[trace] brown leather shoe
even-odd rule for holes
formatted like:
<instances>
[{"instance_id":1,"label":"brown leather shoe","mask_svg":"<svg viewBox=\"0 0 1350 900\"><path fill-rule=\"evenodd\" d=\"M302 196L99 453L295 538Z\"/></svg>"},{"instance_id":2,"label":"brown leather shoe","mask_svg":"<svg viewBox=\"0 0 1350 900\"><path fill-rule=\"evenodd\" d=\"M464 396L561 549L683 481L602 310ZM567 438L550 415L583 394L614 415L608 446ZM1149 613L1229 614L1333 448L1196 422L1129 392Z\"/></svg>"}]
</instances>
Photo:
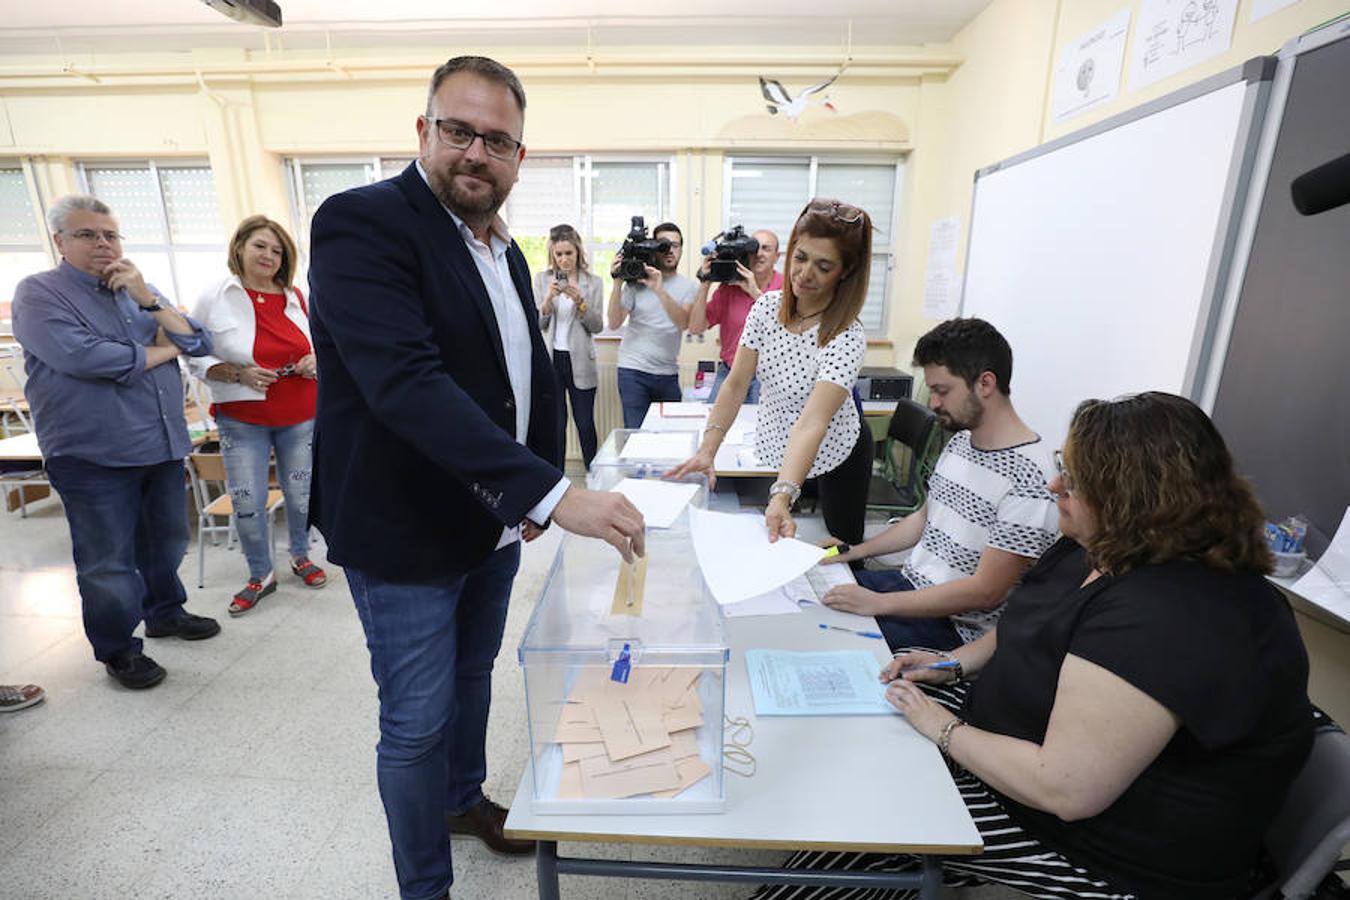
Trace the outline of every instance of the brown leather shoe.
<instances>
[{"instance_id":1,"label":"brown leather shoe","mask_svg":"<svg viewBox=\"0 0 1350 900\"><path fill-rule=\"evenodd\" d=\"M502 830L509 810L485 798L460 816L447 816L447 825L450 833L468 835L478 838L492 851L506 855L532 855L537 845L532 841L515 840L504 837Z\"/></svg>"}]
</instances>

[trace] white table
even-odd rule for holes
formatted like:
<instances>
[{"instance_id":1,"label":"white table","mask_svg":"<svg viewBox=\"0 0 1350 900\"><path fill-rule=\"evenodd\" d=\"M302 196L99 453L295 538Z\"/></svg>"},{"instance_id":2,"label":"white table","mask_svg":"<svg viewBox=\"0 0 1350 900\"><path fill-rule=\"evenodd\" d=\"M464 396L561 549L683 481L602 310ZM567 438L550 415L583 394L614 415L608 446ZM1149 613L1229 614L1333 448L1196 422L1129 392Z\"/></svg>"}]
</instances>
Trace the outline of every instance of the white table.
<instances>
[{"instance_id":1,"label":"white table","mask_svg":"<svg viewBox=\"0 0 1350 900\"><path fill-rule=\"evenodd\" d=\"M676 815L540 815L531 811L531 776L525 772L505 824L511 837L539 841L537 864L540 900L559 899L559 874L759 883L824 884L919 889L922 900L937 900L942 876L935 856L977 854L984 846L935 745L915 732L901 716L756 718L745 669L744 650L758 648L797 650L865 649L876 655L879 667L890 657L884 641L817 628L821 621L874 631L873 620L814 606L798 614L724 620L732 655L727 678L726 712L729 717L747 716L754 725L754 739L749 749L757 759L757 773L748 779L727 773L726 810L718 814ZM889 874L562 858L557 856L557 841L578 841L910 853L924 857L920 873Z\"/></svg>"},{"instance_id":2,"label":"white table","mask_svg":"<svg viewBox=\"0 0 1350 900\"><path fill-rule=\"evenodd\" d=\"M717 477L776 477L778 469L760 464L754 455L753 442L735 442L725 439L717 452L714 462L714 472ZM661 403L652 403L640 427L642 431L670 432L681 431L701 434L706 424L706 416L661 416ZM742 404L732 425L747 434L752 434L756 423L758 406L753 404ZM709 404L707 410L713 409Z\"/></svg>"},{"instance_id":3,"label":"white table","mask_svg":"<svg viewBox=\"0 0 1350 900\"><path fill-rule=\"evenodd\" d=\"M26 517L26 499L25 486L50 486L50 482L41 466L43 459L35 433L26 433L8 438L0 439L0 462L37 464L38 468L26 468L8 472L0 471L0 498L4 497L11 487L19 490L21 517Z\"/></svg>"}]
</instances>

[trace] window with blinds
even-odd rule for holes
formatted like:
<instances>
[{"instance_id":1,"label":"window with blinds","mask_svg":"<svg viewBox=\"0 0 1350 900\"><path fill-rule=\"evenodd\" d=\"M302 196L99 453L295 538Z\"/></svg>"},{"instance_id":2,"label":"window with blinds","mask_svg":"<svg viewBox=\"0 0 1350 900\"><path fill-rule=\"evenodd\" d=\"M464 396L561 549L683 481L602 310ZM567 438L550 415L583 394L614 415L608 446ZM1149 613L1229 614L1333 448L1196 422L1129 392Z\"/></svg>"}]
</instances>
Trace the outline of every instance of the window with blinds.
<instances>
[{"instance_id":1,"label":"window with blinds","mask_svg":"<svg viewBox=\"0 0 1350 900\"><path fill-rule=\"evenodd\" d=\"M10 306L17 283L29 275L49 268L51 264L42 242L42 226L35 212L26 178L21 165L0 163L0 332L9 333Z\"/></svg>"},{"instance_id":2,"label":"window with blinds","mask_svg":"<svg viewBox=\"0 0 1350 900\"><path fill-rule=\"evenodd\" d=\"M146 279L178 306L190 308L201 294L227 273L226 252L232 227L222 220L212 173L206 162L151 162L84 163L77 167L85 189L110 206L123 236L123 253L137 265Z\"/></svg>"},{"instance_id":3,"label":"window with blinds","mask_svg":"<svg viewBox=\"0 0 1350 900\"><path fill-rule=\"evenodd\" d=\"M649 228L671 217L671 158L599 158L588 155L527 156L522 164L518 181L500 212L533 272L546 268L546 241L551 227L569 223L582 235L591 269L607 277L609 265L628 232L632 215L643 215ZM333 193L399 174L413 159L365 157L336 159L293 159L286 161L296 221L304 223L303 233L296 236L304 250L308 247L308 226L316 209Z\"/></svg>"},{"instance_id":4,"label":"window with blinds","mask_svg":"<svg viewBox=\"0 0 1350 900\"><path fill-rule=\"evenodd\" d=\"M588 235L592 269L606 279L606 291L609 283L608 273L614 257L630 230L632 216L642 216L649 234L654 227L671 218L673 191L670 159L615 159L583 157L578 167L582 181L585 210L583 235Z\"/></svg>"},{"instance_id":5,"label":"window with blinds","mask_svg":"<svg viewBox=\"0 0 1350 900\"><path fill-rule=\"evenodd\" d=\"M903 183L903 161L816 157L752 157L728 156L725 166L725 209L723 227L740 224L750 231L766 228L776 233L784 250L793 224L808 200L816 196L835 198L867 210L873 222L873 254L868 297L860 318L868 334L883 334L886 326L886 306L895 251L899 186Z\"/></svg>"},{"instance_id":6,"label":"window with blinds","mask_svg":"<svg viewBox=\"0 0 1350 900\"><path fill-rule=\"evenodd\" d=\"M346 190L396 176L412 161L412 157L365 157L336 159L288 159L286 163L295 222L303 223L302 233L294 236L303 249L308 249L309 227L315 212L328 197Z\"/></svg>"}]
</instances>

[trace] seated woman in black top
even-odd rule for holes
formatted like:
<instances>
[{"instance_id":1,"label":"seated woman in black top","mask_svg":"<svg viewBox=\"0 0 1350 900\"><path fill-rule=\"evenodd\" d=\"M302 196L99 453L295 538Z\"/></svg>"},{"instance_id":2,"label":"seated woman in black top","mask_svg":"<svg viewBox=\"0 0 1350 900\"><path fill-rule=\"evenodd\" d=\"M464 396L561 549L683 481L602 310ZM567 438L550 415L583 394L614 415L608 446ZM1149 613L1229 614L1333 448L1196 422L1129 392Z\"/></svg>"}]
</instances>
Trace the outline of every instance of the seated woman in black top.
<instances>
[{"instance_id":1,"label":"seated woman in black top","mask_svg":"<svg viewBox=\"0 0 1350 900\"><path fill-rule=\"evenodd\" d=\"M940 658L928 652L902 652L882 674L889 700L950 757L954 776L987 846L983 856L943 861L946 870L971 882L1001 882L1032 896L1203 900L1243 896L1267 827L1312 746L1312 712L1306 693L1307 657L1288 604L1263 577L1272 562L1261 535L1262 513L1210 420L1190 400L1150 392L1112 402L1087 401L1077 409L1051 490L1057 497L1063 538L1027 572L994 632L953 652L959 671L920 668ZM912 861L897 856L803 853L792 864L815 867L901 868ZM774 888L759 895L785 899L804 889Z\"/></svg>"}]
</instances>

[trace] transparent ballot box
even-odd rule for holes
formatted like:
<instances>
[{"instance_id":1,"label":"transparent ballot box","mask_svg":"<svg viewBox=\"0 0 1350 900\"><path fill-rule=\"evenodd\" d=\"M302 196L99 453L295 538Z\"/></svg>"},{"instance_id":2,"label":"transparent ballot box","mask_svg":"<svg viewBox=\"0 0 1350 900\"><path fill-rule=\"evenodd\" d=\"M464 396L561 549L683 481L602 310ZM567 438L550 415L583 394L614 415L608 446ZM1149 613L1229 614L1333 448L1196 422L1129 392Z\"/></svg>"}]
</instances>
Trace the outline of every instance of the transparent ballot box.
<instances>
[{"instance_id":1,"label":"transparent ballot box","mask_svg":"<svg viewBox=\"0 0 1350 900\"><path fill-rule=\"evenodd\" d=\"M595 478L616 467L622 470L661 473L692 457L702 436L697 431L647 431L636 429L614 429L598 449L591 465L588 486L603 490L610 488L595 485Z\"/></svg>"},{"instance_id":2,"label":"transparent ballot box","mask_svg":"<svg viewBox=\"0 0 1350 900\"><path fill-rule=\"evenodd\" d=\"M645 565L627 566L613 547L597 539L566 535L517 653L524 675L531 758L532 806L535 813L704 813L721 811L725 801L722 756L727 650L720 613L694 561L685 512L684 526L647 532Z\"/></svg>"}]
</instances>

